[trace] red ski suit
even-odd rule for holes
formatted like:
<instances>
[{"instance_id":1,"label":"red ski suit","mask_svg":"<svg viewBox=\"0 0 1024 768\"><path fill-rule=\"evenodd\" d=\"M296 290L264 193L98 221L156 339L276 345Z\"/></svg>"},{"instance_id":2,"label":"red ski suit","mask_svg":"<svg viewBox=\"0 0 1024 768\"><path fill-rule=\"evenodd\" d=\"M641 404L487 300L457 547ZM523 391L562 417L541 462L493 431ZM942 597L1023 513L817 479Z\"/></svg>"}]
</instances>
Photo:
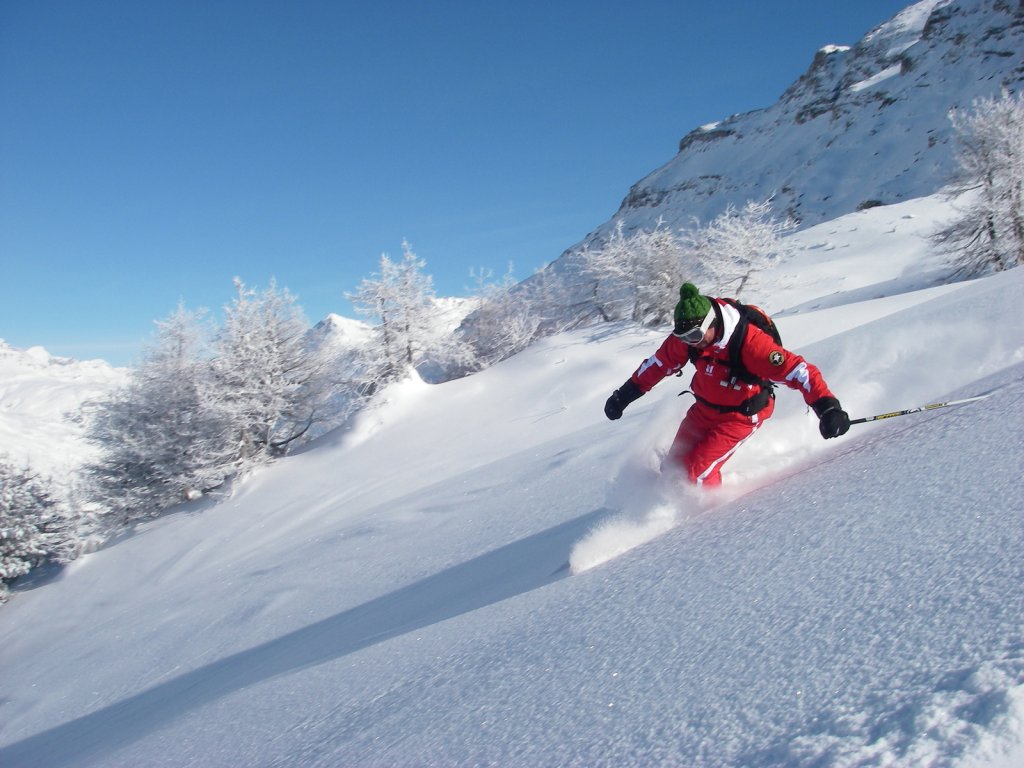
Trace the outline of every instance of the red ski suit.
<instances>
[{"instance_id":1,"label":"red ski suit","mask_svg":"<svg viewBox=\"0 0 1024 768\"><path fill-rule=\"evenodd\" d=\"M681 466L691 481L698 485L716 486L721 484L721 468L737 449L772 415L775 400L770 398L763 409L750 417L736 411L722 411L714 406L729 408L738 405L762 390L761 385L737 379L729 364L728 344L740 321L740 313L730 304L714 299L721 316L721 331L706 349L693 351L700 356L693 361L696 369L690 386L697 400L684 417L670 449L669 460ZM785 385L800 392L808 406L823 397L833 397L818 369L799 355L785 349L752 323L747 323L746 335L740 351L740 359L745 369L756 377ZM630 378L646 393L661 380L680 371L690 360L691 347L675 336L669 335L655 354L643 362Z\"/></svg>"}]
</instances>

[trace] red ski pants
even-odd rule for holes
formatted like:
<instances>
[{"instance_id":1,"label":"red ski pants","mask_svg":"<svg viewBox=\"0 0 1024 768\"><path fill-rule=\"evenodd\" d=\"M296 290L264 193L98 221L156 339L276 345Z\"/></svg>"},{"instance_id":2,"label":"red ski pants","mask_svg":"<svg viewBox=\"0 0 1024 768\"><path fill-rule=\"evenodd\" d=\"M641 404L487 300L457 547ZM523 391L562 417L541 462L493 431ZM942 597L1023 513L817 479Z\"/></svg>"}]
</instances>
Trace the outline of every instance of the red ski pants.
<instances>
[{"instance_id":1,"label":"red ski pants","mask_svg":"<svg viewBox=\"0 0 1024 768\"><path fill-rule=\"evenodd\" d=\"M699 486L715 487L721 485L721 468L739 447L770 417L774 409L773 399L760 413L751 418L735 412L722 413L698 402L689 409L676 434L668 456L668 461L681 467L691 482Z\"/></svg>"}]
</instances>

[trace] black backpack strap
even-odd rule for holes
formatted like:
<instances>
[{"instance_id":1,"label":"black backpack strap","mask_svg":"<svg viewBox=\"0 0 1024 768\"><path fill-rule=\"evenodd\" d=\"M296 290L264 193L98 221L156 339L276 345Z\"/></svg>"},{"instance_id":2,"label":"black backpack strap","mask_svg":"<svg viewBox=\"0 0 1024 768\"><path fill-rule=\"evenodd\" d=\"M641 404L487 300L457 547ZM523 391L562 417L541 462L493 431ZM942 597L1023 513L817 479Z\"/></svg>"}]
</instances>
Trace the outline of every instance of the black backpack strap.
<instances>
[{"instance_id":1,"label":"black backpack strap","mask_svg":"<svg viewBox=\"0 0 1024 768\"><path fill-rule=\"evenodd\" d=\"M731 305L739 311L739 320L735 329L727 345L727 349L730 367L735 371L745 371L744 367L742 363L741 354L742 347L745 341L750 321L746 308L733 300L727 300Z\"/></svg>"},{"instance_id":2,"label":"black backpack strap","mask_svg":"<svg viewBox=\"0 0 1024 768\"><path fill-rule=\"evenodd\" d=\"M757 384L767 389L774 387L774 383L755 375L746 369L742 361L742 351L751 321L750 316L751 310L735 299L722 299L738 311L740 319L727 345L727 352L732 375L737 379L753 384Z\"/></svg>"}]
</instances>

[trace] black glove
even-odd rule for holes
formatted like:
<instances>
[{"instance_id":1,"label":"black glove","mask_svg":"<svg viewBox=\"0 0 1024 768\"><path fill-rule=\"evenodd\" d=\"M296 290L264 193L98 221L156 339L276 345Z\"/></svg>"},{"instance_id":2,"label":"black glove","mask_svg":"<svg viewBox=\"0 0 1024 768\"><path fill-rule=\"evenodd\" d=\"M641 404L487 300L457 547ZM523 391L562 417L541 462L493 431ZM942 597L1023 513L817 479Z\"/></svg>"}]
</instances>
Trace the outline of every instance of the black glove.
<instances>
[{"instance_id":1,"label":"black glove","mask_svg":"<svg viewBox=\"0 0 1024 768\"><path fill-rule=\"evenodd\" d=\"M624 409L632 402L642 396L644 393L632 379L628 379L620 388L613 392L606 402L604 409L605 414L609 420L618 420L623 414Z\"/></svg>"},{"instance_id":2,"label":"black glove","mask_svg":"<svg viewBox=\"0 0 1024 768\"><path fill-rule=\"evenodd\" d=\"M848 415L842 408L839 401L833 397L823 397L811 404L812 407L819 419L819 430L823 438L828 439L837 437L846 433L850 426L850 420Z\"/></svg>"}]
</instances>

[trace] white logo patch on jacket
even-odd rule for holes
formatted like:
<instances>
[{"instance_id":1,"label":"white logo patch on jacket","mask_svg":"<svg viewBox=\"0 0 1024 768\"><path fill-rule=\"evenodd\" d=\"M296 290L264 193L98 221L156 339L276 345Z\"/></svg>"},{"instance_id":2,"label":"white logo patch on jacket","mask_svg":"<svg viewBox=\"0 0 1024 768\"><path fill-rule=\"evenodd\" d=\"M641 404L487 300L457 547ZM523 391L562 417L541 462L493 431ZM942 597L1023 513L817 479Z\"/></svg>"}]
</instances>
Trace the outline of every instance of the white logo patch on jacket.
<instances>
[{"instance_id":1,"label":"white logo patch on jacket","mask_svg":"<svg viewBox=\"0 0 1024 768\"><path fill-rule=\"evenodd\" d=\"M653 365L657 365L659 367L664 367L663 363L660 360L655 354L643 362L637 372L637 375L641 375L649 368Z\"/></svg>"},{"instance_id":2,"label":"white logo patch on jacket","mask_svg":"<svg viewBox=\"0 0 1024 768\"><path fill-rule=\"evenodd\" d=\"M797 381L806 391L810 392L811 388L810 384L809 373L806 363L800 362L786 377L786 381Z\"/></svg>"}]
</instances>

